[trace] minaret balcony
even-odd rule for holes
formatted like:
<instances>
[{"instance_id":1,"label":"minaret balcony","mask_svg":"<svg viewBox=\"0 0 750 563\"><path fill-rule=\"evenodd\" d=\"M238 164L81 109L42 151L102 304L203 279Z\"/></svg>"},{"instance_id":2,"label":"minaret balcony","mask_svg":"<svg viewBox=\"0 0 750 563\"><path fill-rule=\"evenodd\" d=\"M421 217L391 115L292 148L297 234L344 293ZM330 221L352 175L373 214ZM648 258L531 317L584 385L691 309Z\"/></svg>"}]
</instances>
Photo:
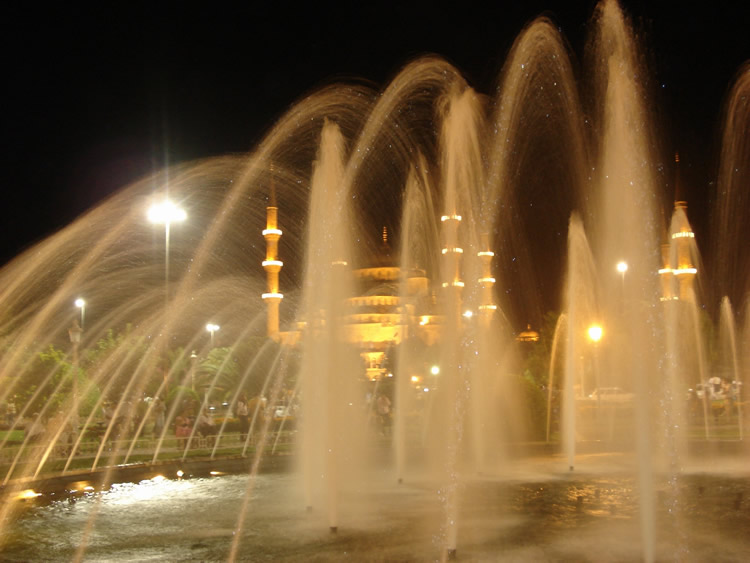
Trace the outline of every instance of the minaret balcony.
<instances>
[{"instance_id":1,"label":"minaret balcony","mask_svg":"<svg viewBox=\"0 0 750 563\"><path fill-rule=\"evenodd\" d=\"M263 268L271 272L279 272L283 266L283 262L279 260L264 260L262 263Z\"/></svg>"}]
</instances>

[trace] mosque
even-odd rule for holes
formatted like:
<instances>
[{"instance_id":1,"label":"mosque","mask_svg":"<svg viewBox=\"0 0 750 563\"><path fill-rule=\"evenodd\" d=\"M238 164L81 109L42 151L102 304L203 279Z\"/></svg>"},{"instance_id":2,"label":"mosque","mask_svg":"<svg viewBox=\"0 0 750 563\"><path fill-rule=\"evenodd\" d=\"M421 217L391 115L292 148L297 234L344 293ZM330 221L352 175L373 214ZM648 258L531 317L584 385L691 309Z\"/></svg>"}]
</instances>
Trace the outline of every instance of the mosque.
<instances>
[{"instance_id":1,"label":"mosque","mask_svg":"<svg viewBox=\"0 0 750 563\"><path fill-rule=\"evenodd\" d=\"M344 341L357 347L366 366L367 375L370 380L377 380L385 376L384 360L388 349L408 338L417 338L430 347L439 341L445 318L437 303L437 297L424 270L415 269L407 273L404 298L400 294L402 272L390 249L387 229L383 227L381 251L372 264L352 271L356 286L355 296L348 298L345 306ZM694 234L687 219L687 204L680 196L679 173L677 169L675 206L670 226L662 243L662 268L658 271L661 283L661 301L678 301L695 302L694 283L697 273L697 253ZM266 210L266 227L262 232L266 245L266 258L262 263L267 279L267 291L261 295L267 307L267 336L283 345L296 346L304 328L304 321L289 331L280 331L279 309L283 296L279 287L279 274L283 265L277 253L282 232L278 225L278 208L273 189ZM457 233L462 217L455 213L441 218L445 243L442 253L446 262L444 271L452 273L452 278L442 282L443 288L456 293L455 303L460 303L464 283L460 278L463 249L459 248ZM478 314L480 326L489 326L497 307L493 301L494 279L491 272L494 253L490 250L487 236L483 236L477 257L481 265L481 276L477 281L481 297ZM537 343L540 335L529 326L516 337L522 343ZM679 156L675 155L675 164L679 167Z\"/></svg>"},{"instance_id":2,"label":"mosque","mask_svg":"<svg viewBox=\"0 0 750 563\"><path fill-rule=\"evenodd\" d=\"M367 375L370 380L377 380L385 376L384 360L388 349L407 339L417 338L428 347L438 343L445 317L438 304L438 299L424 270L415 268L406 274L404 297L400 295L403 274L390 249L387 229L383 227L381 251L368 267L355 269L351 272L356 288L354 296L347 299L345 306L344 340L357 347L366 366ZM282 233L278 225L278 210L273 190L266 211L266 227L262 232L266 245L266 257L262 264L266 273L267 287L262 296L267 308L267 336L278 342L294 347L299 341L305 323L299 323L294 330L280 331L279 307L283 297L279 287L279 273L284 263L278 258L278 244ZM442 254L448 265L445 271L453 273L453 278L442 283L443 289L456 291L459 296L464 283L460 278L460 262L463 250L457 246L457 233L461 217L455 213L441 218L446 241ZM491 274L491 264L494 253L488 248L488 237L482 237L482 249L478 254L482 275L477 281L481 296L481 303L478 308L479 323L490 324L496 308L492 296L495 280Z\"/></svg>"}]
</instances>

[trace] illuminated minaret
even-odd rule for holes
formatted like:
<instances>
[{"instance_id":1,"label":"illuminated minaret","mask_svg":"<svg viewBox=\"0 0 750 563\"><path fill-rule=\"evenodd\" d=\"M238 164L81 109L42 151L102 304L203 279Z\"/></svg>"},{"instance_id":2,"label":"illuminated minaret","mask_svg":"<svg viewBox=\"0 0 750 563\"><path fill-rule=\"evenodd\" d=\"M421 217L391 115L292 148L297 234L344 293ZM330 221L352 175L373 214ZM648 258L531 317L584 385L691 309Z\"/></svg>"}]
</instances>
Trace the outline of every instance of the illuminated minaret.
<instances>
[{"instance_id":1,"label":"illuminated minaret","mask_svg":"<svg viewBox=\"0 0 750 563\"><path fill-rule=\"evenodd\" d=\"M494 253L490 250L489 241L489 234L483 233L481 237L481 249L477 254L482 266L482 273L478 281L481 288L481 303L479 306L480 322L485 328L490 326L495 311L497 307L493 301L493 287L495 283L495 279L492 275L491 266Z\"/></svg>"},{"instance_id":2,"label":"illuminated minaret","mask_svg":"<svg viewBox=\"0 0 750 563\"><path fill-rule=\"evenodd\" d=\"M456 308L457 319L460 314L462 288L464 287L464 283L461 279L461 256L463 252L462 248L458 247L458 230L462 217L454 212L450 215L445 215L441 217L443 227L445 247L441 250L446 262L443 274L444 275L443 288L453 288L454 294L454 305Z\"/></svg>"},{"instance_id":3,"label":"illuminated minaret","mask_svg":"<svg viewBox=\"0 0 750 563\"><path fill-rule=\"evenodd\" d=\"M284 263L278 259L278 242L283 232L278 227L278 209L276 205L275 190L272 184L267 210L267 224L262 233L266 241L266 259L261 263L267 274L267 292L261 295L267 305L267 333L269 337L277 341L279 340L279 306L283 296L279 291L279 273Z\"/></svg>"},{"instance_id":4,"label":"illuminated minaret","mask_svg":"<svg viewBox=\"0 0 750 563\"><path fill-rule=\"evenodd\" d=\"M687 218L687 204L682 197L679 173L679 155L675 154L675 160L676 172L675 176L676 190L675 205L669 232L669 240L662 248L663 268L659 270L662 281L662 300L680 300L694 302L693 284L698 271L693 262L693 258L695 243L695 236ZM676 281L676 291L672 281Z\"/></svg>"},{"instance_id":5,"label":"illuminated minaret","mask_svg":"<svg viewBox=\"0 0 750 563\"><path fill-rule=\"evenodd\" d=\"M694 245L694 234L687 219L687 203L683 201L675 201L675 217L677 221L673 220L673 228L671 234L671 241L674 248L672 253L675 257L675 266L672 273L677 277L679 287L679 300L694 301L693 285L697 273L697 269L692 262L691 251Z\"/></svg>"}]
</instances>

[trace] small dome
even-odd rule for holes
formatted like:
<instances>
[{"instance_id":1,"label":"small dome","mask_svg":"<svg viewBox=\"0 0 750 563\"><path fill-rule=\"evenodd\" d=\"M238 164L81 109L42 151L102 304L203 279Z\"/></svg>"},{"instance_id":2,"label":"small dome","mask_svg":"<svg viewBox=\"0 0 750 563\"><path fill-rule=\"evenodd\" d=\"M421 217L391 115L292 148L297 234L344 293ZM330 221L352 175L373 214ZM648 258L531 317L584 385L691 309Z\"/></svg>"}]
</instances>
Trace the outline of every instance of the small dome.
<instances>
[{"instance_id":1,"label":"small dome","mask_svg":"<svg viewBox=\"0 0 750 563\"><path fill-rule=\"evenodd\" d=\"M517 337L517 341L522 342L535 342L539 341L539 333L531 329L530 324L527 324L527 329L521 332Z\"/></svg>"}]
</instances>

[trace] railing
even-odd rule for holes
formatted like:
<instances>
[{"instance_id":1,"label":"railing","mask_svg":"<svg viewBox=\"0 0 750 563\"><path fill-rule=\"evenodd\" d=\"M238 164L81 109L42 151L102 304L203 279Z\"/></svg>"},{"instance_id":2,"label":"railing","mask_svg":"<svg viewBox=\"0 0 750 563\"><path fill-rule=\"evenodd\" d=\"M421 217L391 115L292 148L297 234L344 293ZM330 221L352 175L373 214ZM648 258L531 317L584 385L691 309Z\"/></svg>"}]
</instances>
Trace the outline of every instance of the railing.
<instances>
[{"instance_id":1,"label":"railing","mask_svg":"<svg viewBox=\"0 0 750 563\"><path fill-rule=\"evenodd\" d=\"M170 436L162 439L160 445L158 438L145 437L134 439L108 440L102 445L102 441L94 439L80 442L71 458L74 443L57 443L48 453L49 443L19 444L7 445L0 449L0 483L13 465L13 477L36 472L40 463L44 472L60 472L67 466L68 470L91 468L98 455L97 467L129 463L150 462L159 448L155 461L161 461L183 457L188 458L216 457L254 453L260 439L259 435L251 433L246 441L239 433L227 433L220 436L193 436L192 440ZM288 451L294 439L294 431L269 432L265 444L268 451L274 448L277 453Z\"/></svg>"}]
</instances>

